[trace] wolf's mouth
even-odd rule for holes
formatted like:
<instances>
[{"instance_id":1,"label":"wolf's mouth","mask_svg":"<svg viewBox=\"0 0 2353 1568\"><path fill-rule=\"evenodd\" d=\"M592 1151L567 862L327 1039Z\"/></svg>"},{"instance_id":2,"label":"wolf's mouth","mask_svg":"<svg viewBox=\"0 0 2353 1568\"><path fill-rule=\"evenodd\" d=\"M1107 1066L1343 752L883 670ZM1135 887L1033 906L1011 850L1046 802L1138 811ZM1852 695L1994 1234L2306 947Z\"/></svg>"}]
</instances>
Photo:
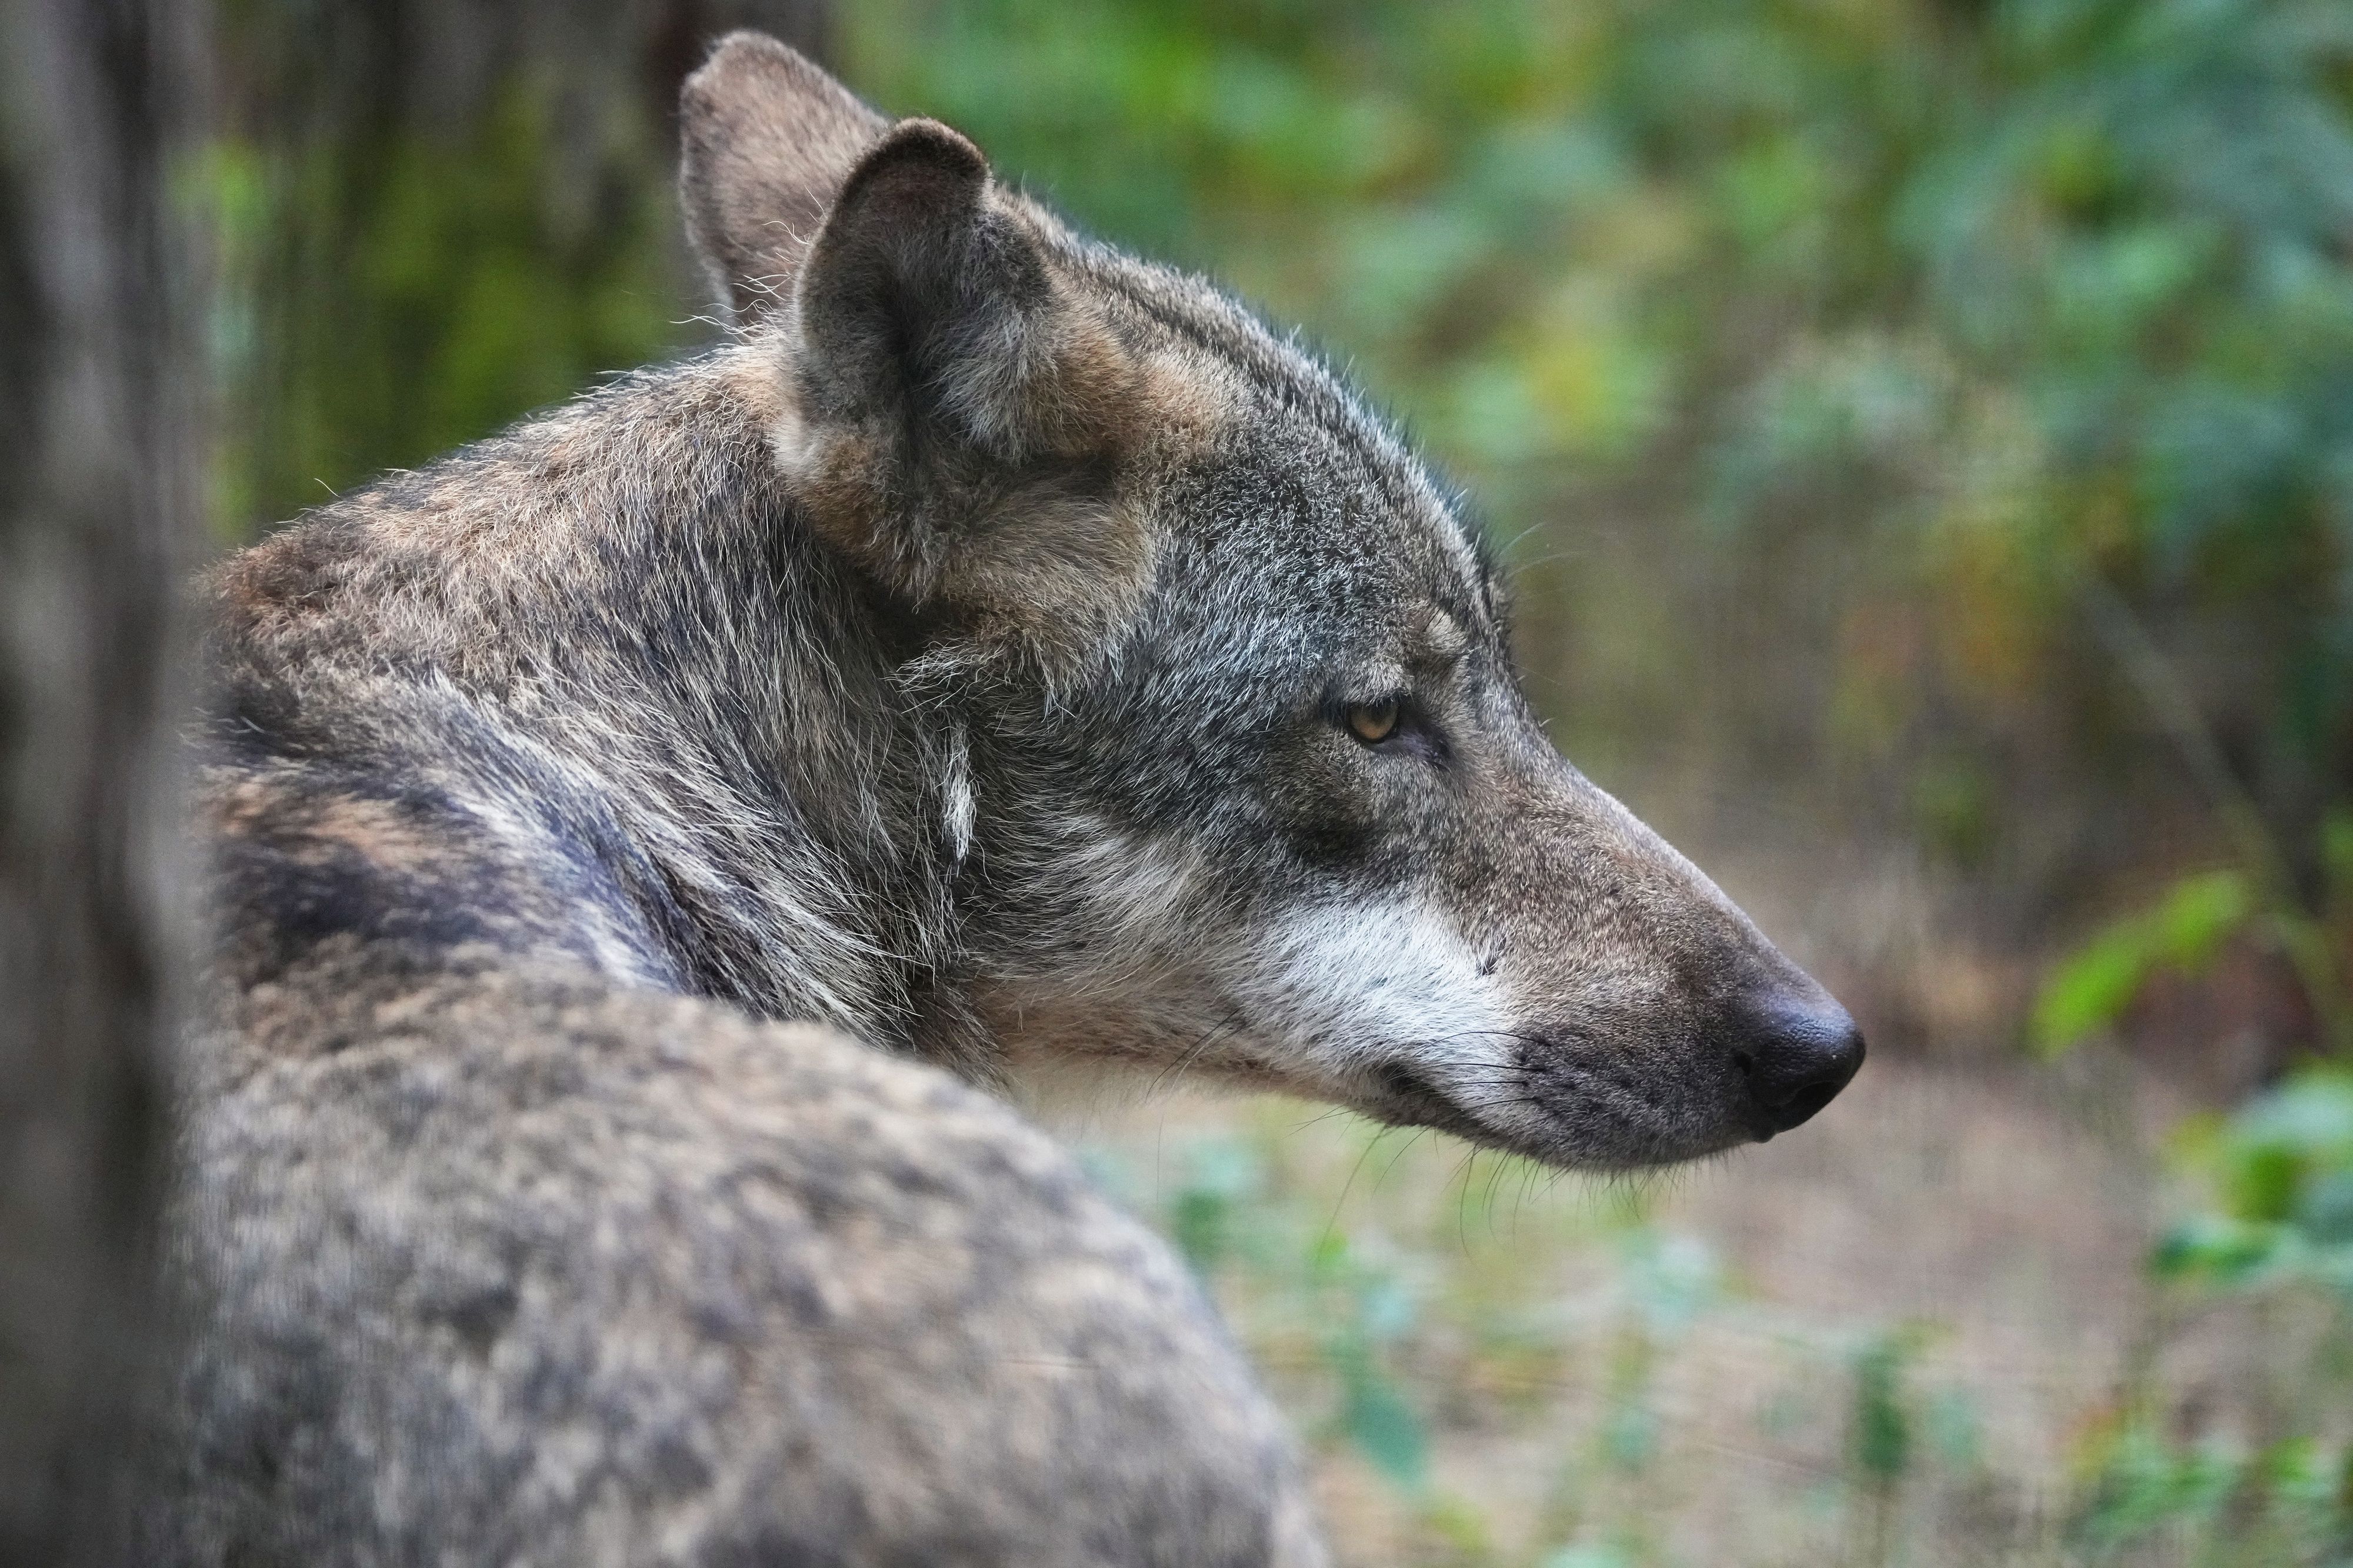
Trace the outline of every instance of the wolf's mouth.
<instances>
[{"instance_id":1,"label":"wolf's mouth","mask_svg":"<svg viewBox=\"0 0 2353 1568\"><path fill-rule=\"evenodd\" d=\"M1389 1062L1374 1070L1366 1111L1393 1126L1430 1128L1456 1134L1474 1142L1492 1142L1495 1137L1451 1098L1409 1064Z\"/></svg>"},{"instance_id":2,"label":"wolf's mouth","mask_svg":"<svg viewBox=\"0 0 2353 1568\"><path fill-rule=\"evenodd\" d=\"M1477 1145L1531 1159L1553 1168L1610 1171L1647 1170L1715 1154L1770 1135L1743 1121L1728 1121L1710 1134L1672 1125L1648 1105L1628 1099L1623 1083L1615 1096L1594 1092L1591 1085L1575 1098L1575 1110L1528 1098L1512 1101L1526 1109L1489 1122L1412 1063L1397 1061L1369 1070L1356 1101L1358 1110L1391 1126L1429 1129L1451 1133Z\"/></svg>"}]
</instances>

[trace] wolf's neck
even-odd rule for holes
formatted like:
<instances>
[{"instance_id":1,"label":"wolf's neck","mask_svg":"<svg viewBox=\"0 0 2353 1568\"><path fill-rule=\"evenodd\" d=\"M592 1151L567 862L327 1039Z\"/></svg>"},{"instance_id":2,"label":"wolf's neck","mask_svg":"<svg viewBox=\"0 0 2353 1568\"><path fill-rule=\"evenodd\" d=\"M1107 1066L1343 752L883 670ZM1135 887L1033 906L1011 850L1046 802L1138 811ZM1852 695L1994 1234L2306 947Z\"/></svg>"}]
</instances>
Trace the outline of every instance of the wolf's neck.
<instances>
[{"instance_id":1,"label":"wolf's neck","mask_svg":"<svg viewBox=\"0 0 2353 1568\"><path fill-rule=\"evenodd\" d=\"M660 867L691 986L775 1016L823 1017L884 1044L909 1044L921 1030L928 989L950 957L954 804L945 795L954 736L902 691L864 595L816 542L771 452L765 382L720 359L707 374L731 417L641 423L634 410L615 421L610 491L598 498L612 526L586 530L583 567L596 586L575 634L584 647L618 649L620 666L534 715L608 780L627 832Z\"/></svg>"}]
</instances>

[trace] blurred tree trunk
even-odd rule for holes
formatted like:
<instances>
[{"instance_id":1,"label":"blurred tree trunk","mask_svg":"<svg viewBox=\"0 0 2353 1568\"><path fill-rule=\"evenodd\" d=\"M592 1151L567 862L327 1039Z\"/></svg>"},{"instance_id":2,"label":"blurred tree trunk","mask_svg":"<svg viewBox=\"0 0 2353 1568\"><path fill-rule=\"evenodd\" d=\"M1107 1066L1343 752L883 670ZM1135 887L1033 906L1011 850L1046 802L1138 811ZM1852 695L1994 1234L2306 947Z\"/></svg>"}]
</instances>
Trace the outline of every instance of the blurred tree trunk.
<instances>
[{"instance_id":1,"label":"blurred tree trunk","mask_svg":"<svg viewBox=\"0 0 2353 1568\"><path fill-rule=\"evenodd\" d=\"M405 128L458 136L483 111L501 80L536 67L556 67L561 92L575 103L625 101L642 110L653 125L673 126L680 82L720 36L742 26L765 29L820 60L830 51L830 0L382 0L371 5L319 5L313 0L256 0L239 6L223 28L231 119L259 133L311 140L376 133Z\"/></svg>"},{"instance_id":2,"label":"blurred tree trunk","mask_svg":"<svg viewBox=\"0 0 2353 1568\"><path fill-rule=\"evenodd\" d=\"M227 15L220 32L226 154L212 170L227 226L225 378L230 408L223 478L227 521L239 532L280 520L388 467L417 465L612 374L662 357L708 334L693 319L710 305L686 249L673 190L679 84L720 35L759 26L823 58L831 15L824 0L381 0L369 5L251 0Z\"/></svg>"},{"instance_id":3,"label":"blurred tree trunk","mask_svg":"<svg viewBox=\"0 0 2353 1568\"><path fill-rule=\"evenodd\" d=\"M168 1149L167 1045L182 963L172 732L185 693L176 586L203 543L204 386L227 375L236 438L264 453L290 441L310 389L301 364L349 378L365 343L432 335L429 321L354 322L376 300L349 281L389 265L368 247L405 232L397 156L410 142L442 145L462 168L514 82L548 95L547 118L521 167L527 199L553 199L591 251L602 211L566 195L605 182L669 208L676 87L711 39L734 26L760 26L822 55L828 11L818 0L397 0L371 5L253 0L220 20L199 0L0 0L0 1563L75 1563L111 1556L139 1380L163 1364L149 1291ZM291 171L274 205L242 208L230 155L243 140ZM483 260L466 230L427 273L427 290L460 296ZM229 291L206 294L190 219L217 222L230 265ZM437 360L379 366L396 405L429 402ZM361 472L425 453L369 448L365 428L349 439ZM647 320L676 321L682 294L638 301ZM200 124L216 133L207 156L187 157ZM240 338L265 350L238 361Z\"/></svg>"},{"instance_id":4,"label":"blurred tree trunk","mask_svg":"<svg viewBox=\"0 0 2353 1568\"><path fill-rule=\"evenodd\" d=\"M8 448L0 460L0 1563L83 1563L111 1556L111 1470L131 1446L127 1417L139 1373L157 1364L149 1288L166 1142L165 1053L183 944L168 862L180 654L174 603L198 531L199 382L191 345L193 249L171 209L172 176L201 78L200 6L185 0L0 0L0 426Z\"/></svg>"}]
</instances>

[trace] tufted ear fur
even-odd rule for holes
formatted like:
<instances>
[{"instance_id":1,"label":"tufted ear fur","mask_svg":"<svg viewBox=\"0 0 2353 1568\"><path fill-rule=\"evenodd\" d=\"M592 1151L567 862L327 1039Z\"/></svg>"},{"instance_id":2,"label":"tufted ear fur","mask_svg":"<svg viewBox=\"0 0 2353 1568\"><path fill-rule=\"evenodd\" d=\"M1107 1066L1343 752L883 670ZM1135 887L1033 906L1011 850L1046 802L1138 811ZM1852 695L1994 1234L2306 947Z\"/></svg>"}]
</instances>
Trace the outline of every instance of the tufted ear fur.
<instances>
[{"instance_id":1,"label":"tufted ear fur","mask_svg":"<svg viewBox=\"0 0 2353 1568\"><path fill-rule=\"evenodd\" d=\"M681 195L695 247L737 322L749 324L789 299L804 258L837 194L859 160L890 128L891 122L803 56L766 35L745 31L729 35L684 85L681 102Z\"/></svg>"},{"instance_id":2,"label":"tufted ear fur","mask_svg":"<svg viewBox=\"0 0 2353 1568\"><path fill-rule=\"evenodd\" d=\"M1140 525L1120 502L1121 438L1151 421L1136 401L1146 378L1058 254L1067 243L1042 211L996 188L981 153L961 135L938 122L913 119L896 125L849 174L804 265L797 291L801 477L818 531L902 602L1014 632L1034 647L1092 637L1141 584L1149 555Z\"/></svg>"}]
</instances>

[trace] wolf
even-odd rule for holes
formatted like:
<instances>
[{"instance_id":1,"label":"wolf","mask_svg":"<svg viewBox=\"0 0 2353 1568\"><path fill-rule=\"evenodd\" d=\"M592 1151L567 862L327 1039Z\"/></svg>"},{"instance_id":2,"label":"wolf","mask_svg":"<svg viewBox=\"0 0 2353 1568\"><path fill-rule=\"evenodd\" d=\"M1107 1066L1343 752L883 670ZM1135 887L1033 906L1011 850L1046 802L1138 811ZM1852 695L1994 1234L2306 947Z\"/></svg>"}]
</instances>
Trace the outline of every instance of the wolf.
<instances>
[{"instance_id":1,"label":"wolf","mask_svg":"<svg viewBox=\"0 0 2353 1568\"><path fill-rule=\"evenodd\" d=\"M1708 1155L1796 1128L1849 1081L1864 1049L1850 1017L1695 868L1552 749L1515 683L1498 563L1461 507L1342 378L1207 282L1079 237L939 122L887 119L782 44L731 36L683 90L682 204L733 329L723 342L322 507L213 571L199 817L210 868L211 967L188 1051L174 1278L186 1345L151 1556L187 1563L1314 1564L1324 1557L1290 1439L1184 1267L1008 1100L1060 1074L1131 1068L1306 1096L1567 1167L1620 1171Z\"/></svg>"}]
</instances>

